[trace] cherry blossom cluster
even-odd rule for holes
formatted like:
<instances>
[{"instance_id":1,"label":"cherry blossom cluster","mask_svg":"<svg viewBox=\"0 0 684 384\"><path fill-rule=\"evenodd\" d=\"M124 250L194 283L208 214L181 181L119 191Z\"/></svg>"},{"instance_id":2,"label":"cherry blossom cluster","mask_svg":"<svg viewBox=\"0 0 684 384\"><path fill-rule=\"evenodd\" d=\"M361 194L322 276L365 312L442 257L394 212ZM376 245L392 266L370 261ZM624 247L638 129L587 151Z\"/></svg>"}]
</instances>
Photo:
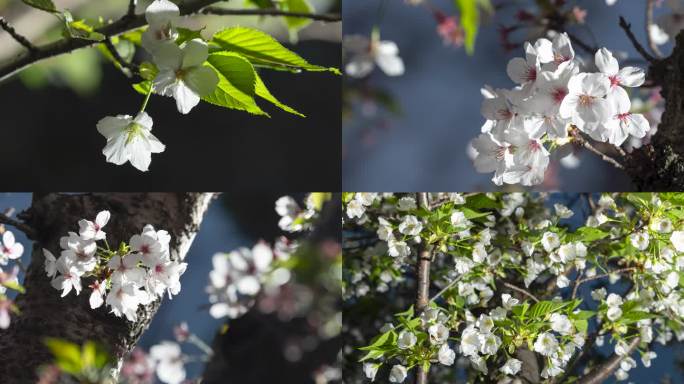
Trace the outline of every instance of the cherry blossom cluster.
<instances>
[{"instance_id":1,"label":"cherry blossom cluster","mask_svg":"<svg viewBox=\"0 0 684 384\"><path fill-rule=\"evenodd\" d=\"M134 349L124 362L120 374L127 384L150 384L154 383L155 374L162 383L169 384L175 384L188 383L185 365L192 362L206 362L213 354L213 350L202 340L190 330L187 323L183 322L174 328L175 341L165 340L150 347L148 354L141 348ZM191 344L202 353L198 355L183 353L182 344Z\"/></svg>"},{"instance_id":2,"label":"cherry blossom cluster","mask_svg":"<svg viewBox=\"0 0 684 384\"><path fill-rule=\"evenodd\" d=\"M155 0L146 8L145 16L149 25L141 38L142 47L152 56L157 71L140 112L135 117L128 115L107 116L98 122L97 129L108 141L102 152L108 161L119 166L129 161L133 166L141 171L147 171L151 161L151 153L162 153L166 148L151 132L153 123L152 119L145 111L151 92L175 98L178 111L183 114L189 113L199 102L201 97L212 93L220 80L212 68L202 65L208 57L208 45L203 39L197 38L184 42L180 46L175 42L179 36L176 26L180 16L179 6L168 0Z\"/></svg>"},{"instance_id":3,"label":"cherry blossom cluster","mask_svg":"<svg viewBox=\"0 0 684 384\"><path fill-rule=\"evenodd\" d=\"M301 208L295 199L290 196L283 196L276 201L275 205L275 209L277 213L281 218L278 223L278 225L283 231L295 233L310 229L317 212L316 201L316 194L309 194L305 200L306 208Z\"/></svg>"},{"instance_id":4,"label":"cherry blossom cluster","mask_svg":"<svg viewBox=\"0 0 684 384\"><path fill-rule=\"evenodd\" d=\"M274 255L273 249L264 242L260 242L251 249L243 247L228 253L216 253L212 259L213 268L209 275L210 281L207 291L211 303L210 314L216 318L228 317L233 318L240 317L249 310L270 274Z\"/></svg>"},{"instance_id":5,"label":"cherry blossom cluster","mask_svg":"<svg viewBox=\"0 0 684 384\"><path fill-rule=\"evenodd\" d=\"M118 317L124 316L130 321L137 321L137 307L146 305L168 294L169 298L179 293L181 288L180 277L186 270L188 264L171 259L169 250L170 234L164 230L157 230L151 225L146 225L140 234L133 234L128 244L122 243L118 249L111 249L107 242L104 229L110 218L110 211L100 211L94 221L83 219L78 222L79 233L71 232L60 239L61 254L56 258L49 250L43 249L45 260L45 270L54 288L62 291L62 298L73 290L78 296L83 288L82 278L92 282L88 286L91 290L89 302L93 310L105 304L110 308L111 312Z\"/></svg>"},{"instance_id":6,"label":"cherry blossom cluster","mask_svg":"<svg viewBox=\"0 0 684 384\"><path fill-rule=\"evenodd\" d=\"M348 193L342 197L345 205L344 232L345 262L343 300L354 316L345 319L345 332L359 347L361 354L347 352L362 361L362 376L374 381L377 375L387 375L390 382L402 383L417 366L428 367L432 375L464 367L487 382L514 382L522 376L533 358L542 378L568 379L582 369L568 363L584 349L608 346L620 360L613 371L617 379L626 380L639 359L646 368L657 355L653 350L654 343L666 344L684 338L684 285L680 282L684 269L684 199L681 194L615 194L593 195L579 202L581 210L564 205L557 196L542 194L426 194L427 206L413 194L389 194ZM422 313L414 313L415 296L405 288L414 286L419 250L432 250L430 272L431 302ZM362 311L379 312L375 321L360 318ZM377 324L380 333L367 329L368 324ZM532 358L519 350L523 347L532 352ZM354 324L365 324L365 328L354 328ZM368 308L375 301L380 308Z\"/></svg>"},{"instance_id":7,"label":"cherry blossom cluster","mask_svg":"<svg viewBox=\"0 0 684 384\"><path fill-rule=\"evenodd\" d=\"M510 60L507 67L508 76L518 85L511 89L494 89L487 87L481 90L485 98L481 111L486 120L481 134L471 142L476 171L484 173L495 172L492 180L496 185L509 184L535 185L542 182L549 162L550 152L577 139L586 140L580 135L586 135L597 141L620 146L630 137L643 138L650 129L648 120L641 114L631 112L631 102L625 87L637 87L644 83L645 75L642 69L634 67L619 67L618 61L608 49L602 48L595 53L593 67L577 58L567 33L558 33L552 39L540 38L534 44L525 42L525 57Z\"/></svg>"},{"instance_id":8,"label":"cherry blossom cluster","mask_svg":"<svg viewBox=\"0 0 684 384\"><path fill-rule=\"evenodd\" d=\"M13 302L6 294L8 288L17 290L21 289L18 280L19 267L15 265L10 271L6 272L0 267L0 329L5 329L9 328L11 320L10 312L18 312ZM8 230L4 230L2 237L2 244L0 244L0 266L7 266L9 260L17 260L23 255L24 249L23 245L15 241L14 234Z\"/></svg>"}]
</instances>

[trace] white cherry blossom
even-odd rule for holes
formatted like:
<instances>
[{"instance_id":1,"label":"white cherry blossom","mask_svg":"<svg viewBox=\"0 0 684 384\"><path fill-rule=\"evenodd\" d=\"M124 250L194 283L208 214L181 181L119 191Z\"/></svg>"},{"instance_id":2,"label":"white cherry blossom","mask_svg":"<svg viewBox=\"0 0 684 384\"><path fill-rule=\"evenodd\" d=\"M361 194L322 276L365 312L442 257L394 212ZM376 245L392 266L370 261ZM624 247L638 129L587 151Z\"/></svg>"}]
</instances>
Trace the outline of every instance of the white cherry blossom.
<instances>
[{"instance_id":1,"label":"white cherry blossom","mask_svg":"<svg viewBox=\"0 0 684 384\"><path fill-rule=\"evenodd\" d=\"M377 38L368 39L367 37L358 35L351 35L344 38L344 47L351 55L349 62L345 67L346 74L352 77L361 78L366 76L371 73L376 63L387 76L401 76L404 72L404 65L403 61L399 55L399 50L395 42L384 40L380 40Z\"/></svg>"},{"instance_id":2,"label":"white cherry blossom","mask_svg":"<svg viewBox=\"0 0 684 384\"><path fill-rule=\"evenodd\" d=\"M174 44L178 34L175 28L176 23L180 16L180 12L177 5L168 0L155 0L146 8L145 15L146 20L148 23L148 27L143 33L141 37L141 44L147 51L154 55L161 46L167 44Z\"/></svg>"},{"instance_id":3,"label":"white cherry blossom","mask_svg":"<svg viewBox=\"0 0 684 384\"><path fill-rule=\"evenodd\" d=\"M17 259L21 257L24 251L23 245L15 241L14 235L11 231L7 230L3 233L2 239L2 243L0 247L0 265L7 265L8 260L12 260Z\"/></svg>"},{"instance_id":4,"label":"white cherry blossom","mask_svg":"<svg viewBox=\"0 0 684 384\"><path fill-rule=\"evenodd\" d=\"M154 90L161 95L175 98L178 112L186 114L199 103L201 97L206 96L213 93L219 81L217 74L212 68L202 65L208 59L208 48L207 43L200 39L194 39L186 42L180 47L174 44L164 45L159 48L154 56L155 62L159 68L159 72L153 82Z\"/></svg>"},{"instance_id":5,"label":"white cherry blossom","mask_svg":"<svg viewBox=\"0 0 684 384\"><path fill-rule=\"evenodd\" d=\"M128 161L136 168L143 172L147 171L151 162L151 153L160 153L165 150L165 146L151 133L153 121L146 112L141 112L134 118L129 115L108 116L100 120L97 125L98 132L107 139L107 143L102 152L105 156L107 161L120 166Z\"/></svg>"}]
</instances>

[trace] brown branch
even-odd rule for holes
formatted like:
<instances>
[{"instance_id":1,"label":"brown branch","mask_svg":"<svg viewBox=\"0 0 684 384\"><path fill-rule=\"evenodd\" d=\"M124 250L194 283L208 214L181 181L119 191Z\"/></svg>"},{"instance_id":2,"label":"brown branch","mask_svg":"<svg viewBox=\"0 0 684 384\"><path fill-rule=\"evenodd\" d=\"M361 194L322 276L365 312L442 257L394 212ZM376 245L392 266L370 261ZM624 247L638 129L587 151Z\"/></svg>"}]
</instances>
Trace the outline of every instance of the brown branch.
<instances>
[{"instance_id":1,"label":"brown branch","mask_svg":"<svg viewBox=\"0 0 684 384\"><path fill-rule=\"evenodd\" d=\"M603 160L609 163L619 169L624 170L625 168L623 165L613 158L607 155L596 148L585 138L584 138L577 128L571 129L571 134L573 137L575 142L577 143L598 156Z\"/></svg>"},{"instance_id":2,"label":"brown branch","mask_svg":"<svg viewBox=\"0 0 684 384\"><path fill-rule=\"evenodd\" d=\"M653 40L650 31L650 26L654 24L653 21L653 14L655 2L654 0L647 0L646 5L646 16L645 27L647 39L648 46L657 58L661 59L663 56L659 49Z\"/></svg>"},{"instance_id":3,"label":"brown branch","mask_svg":"<svg viewBox=\"0 0 684 384\"><path fill-rule=\"evenodd\" d=\"M31 52L37 51L37 47L31 43L28 39L17 32L16 31L3 16L0 16L0 26L8 33L20 44L26 48Z\"/></svg>"},{"instance_id":4,"label":"brown branch","mask_svg":"<svg viewBox=\"0 0 684 384\"><path fill-rule=\"evenodd\" d=\"M129 3L127 12L125 16L127 18L132 19L135 17L136 1L137 0L129 0Z\"/></svg>"},{"instance_id":5,"label":"brown branch","mask_svg":"<svg viewBox=\"0 0 684 384\"><path fill-rule=\"evenodd\" d=\"M653 63L659 61L649 53L646 50L639 42L631 30L631 24L627 23L625 19L621 15L619 21L619 26L624 30L628 38L632 44L642 57L648 61L648 62Z\"/></svg>"},{"instance_id":6,"label":"brown branch","mask_svg":"<svg viewBox=\"0 0 684 384\"><path fill-rule=\"evenodd\" d=\"M602 274L584 278L576 280L573 289L572 294L572 298L574 299L578 290L580 285L584 283L596 280L603 278L608 277L612 274L620 274L637 270L637 267L626 267L624 268L618 269Z\"/></svg>"},{"instance_id":7,"label":"brown branch","mask_svg":"<svg viewBox=\"0 0 684 384\"><path fill-rule=\"evenodd\" d=\"M16 228L26 234L29 239L35 239L37 234L34 228L27 224L11 218L5 214L0 213L0 223L12 226Z\"/></svg>"},{"instance_id":8,"label":"brown branch","mask_svg":"<svg viewBox=\"0 0 684 384\"><path fill-rule=\"evenodd\" d=\"M505 282L501 284L508 288L524 295L536 302L539 302L539 299L531 293L530 292L511 283Z\"/></svg>"},{"instance_id":9,"label":"brown branch","mask_svg":"<svg viewBox=\"0 0 684 384\"><path fill-rule=\"evenodd\" d=\"M611 358L601 365L595 368L577 382L577 384L597 384L601 383L613 374L613 373L619 366L624 357L629 356L637 347L640 341L640 337L636 336L628 345L627 352L624 356L613 355Z\"/></svg>"},{"instance_id":10,"label":"brown branch","mask_svg":"<svg viewBox=\"0 0 684 384\"><path fill-rule=\"evenodd\" d=\"M302 12L293 12L276 9L230 9L215 7L209 7L202 9L201 13L208 15L242 15L251 16L255 15L262 16L279 16L303 18L320 21L333 22L338 22L342 20L341 14L317 14Z\"/></svg>"},{"instance_id":11,"label":"brown branch","mask_svg":"<svg viewBox=\"0 0 684 384\"><path fill-rule=\"evenodd\" d=\"M431 257L431 251L428 245L421 243L421 246L419 250L417 264L417 295L415 308L416 314L420 314L427 307L429 300L430 271ZM416 379L415 384L427 384L429 371L423 370L422 365L417 366ZM428 197L428 193L417 193L417 200L422 208L430 211L430 205Z\"/></svg>"},{"instance_id":12,"label":"brown branch","mask_svg":"<svg viewBox=\"0 0 684 384\"><path fill-rule=\"evenodd\" d=\"M121 67L129 70L133 73L138 73L139 69L138 65L134 63L126 61L119 53L111 40L112 39L108 37L102 42L111 54L114 59Z\"/></svg>"}]
</instances>

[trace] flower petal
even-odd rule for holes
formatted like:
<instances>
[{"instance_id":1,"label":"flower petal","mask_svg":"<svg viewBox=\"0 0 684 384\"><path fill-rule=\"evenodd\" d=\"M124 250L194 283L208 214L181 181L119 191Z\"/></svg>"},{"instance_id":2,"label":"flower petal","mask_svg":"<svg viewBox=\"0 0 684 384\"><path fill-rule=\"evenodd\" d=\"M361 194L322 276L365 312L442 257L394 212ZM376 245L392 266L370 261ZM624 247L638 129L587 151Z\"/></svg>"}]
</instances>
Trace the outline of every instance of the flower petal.
<instances>
[{"instance_id":1,"label":"flower petal","mask_svg":"<svg viewBox=\"0 0 684 384\"><path fill-rule=\"evenodd\" d=\"M119 115L115 116L108 116L100 120L97 124L97 128L98 132L104 136L108 140L114 136L120 133L128 126L131 121L131 116L127 115Z\"/></svg>"},{"instance_id":2,"label":"flower petal","mask_svg":"<svg viewBox=\"0 0 684 384\"><path fill-rule=\"evenodd\" d=\"M176 100L177 107L179 112L186 114L200 102L200 98L194 91L181 81L173 89L173 95Z\"/></svg>"},{"instance_id":3,"label":"flower petal","mask_svg":"<svg viewBox=\"0 0 684 384\"><path fill-rule=\"evenodd\" d=\"M208 45L203 40L199 39L194 39L185 43L182 49L182 55L183 55L181 68L188 68L200 65L206 61L208 57Z\"/></svg>"},{"instance_id":4,"label":"flower petal","mask_svg":"<svg viewBox=\"0 0 684 384\"><path fill-rule=\"evenodd\" d=\"M213 69L205 66L197 66L188 71L185 75L183 79L186 85L201 97L208 95L213 93L219 81L218 77Z\"/></svg>"}]
</instances>

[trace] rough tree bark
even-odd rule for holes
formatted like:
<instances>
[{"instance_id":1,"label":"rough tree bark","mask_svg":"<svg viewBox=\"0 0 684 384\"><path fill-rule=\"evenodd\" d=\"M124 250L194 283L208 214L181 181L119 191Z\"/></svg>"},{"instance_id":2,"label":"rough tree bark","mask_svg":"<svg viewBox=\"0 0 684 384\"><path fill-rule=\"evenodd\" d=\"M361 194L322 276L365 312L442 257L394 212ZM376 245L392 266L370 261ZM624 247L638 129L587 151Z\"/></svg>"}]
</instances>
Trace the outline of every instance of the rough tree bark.
<instances>
[{"instance_id":1,"label":"rough tree bark","mask_svg":"<svg viewBox=\"0 0 684 384\"><path fill-rule=\"evenodd\" d=\"M684 190L684 33L680 33L677 37L675 46L670 56L661 60L656 59L651 63L648 73L648 78L656 85L662 86L661 94L665 101L665 107L661 122L658 127L658 131L650 144L634 151L626 157L626 170L639 190L650 191L663 191Z\"/></svg>"},{"instance_id":2,"label":"rough tree bark","mask_svg":"<svg viewBox=\"0 0 684 384\"><path fill-rule=\"evenodd\" d=\"M243 384L256 384L273 381L275 376L284 382L312 383L311 372L323 364L334 365L343 343L340 336L322 342L315 350L307 352L306 356L297 363L289 363L282 358L282 347L289 337L296 335L311 335L310 325L303 321L280 322L276 316L262 314L252 310L240 319L230 321L230 329L235 331L217 333L212 343L214 354L205 367L202 383L207 384L225 383L229 380ZM316 245L327 241L341 242L341 219L342 215L341 194L335 193L325 205L316 225L306 241ZM264 361L268 366L264 370Z\"/></svg>"},{"instance_id":3,"label":"rough tree bark","mask_svg":"<svg viewBox=\"0 0 684 384\"><path fill-rule=\"evenodd\" d=\"M109 244L114 247L122 241L128 241L131 235L139 233L146 224L152 224L155 228L168 230L172 237L170 248L172 259L184 259L212 198L212 194L196 193L147 193L125 194L100 194L63 195L59 194L34 195L32 206L19 216L35 229L36 235L31 261L26 273L24 284L27 293L18 296L16 302L22 313L12 319L11 327L0 333L0 355L4 356L0 369L0 383L36 383L36 371L38 367L50 361L52 357L42 342L47 337L61 338L80 344L87 340L93 340L103 344L120 364L124 356L131 350L150 323L160 304L160 300L138 310L139 320L133 323L110 314L104 306L96 310L89 307L89 280L82 281L84 289L78 297L73 292L61 299L59 291L53 288L44 270L43 247L57 254L60 248L59 239L69 231L78 231L77 221L82 218L93 219L98 211L106 209L112 213L112 218L105 228Z\"/></svg>"}]
</instances>

